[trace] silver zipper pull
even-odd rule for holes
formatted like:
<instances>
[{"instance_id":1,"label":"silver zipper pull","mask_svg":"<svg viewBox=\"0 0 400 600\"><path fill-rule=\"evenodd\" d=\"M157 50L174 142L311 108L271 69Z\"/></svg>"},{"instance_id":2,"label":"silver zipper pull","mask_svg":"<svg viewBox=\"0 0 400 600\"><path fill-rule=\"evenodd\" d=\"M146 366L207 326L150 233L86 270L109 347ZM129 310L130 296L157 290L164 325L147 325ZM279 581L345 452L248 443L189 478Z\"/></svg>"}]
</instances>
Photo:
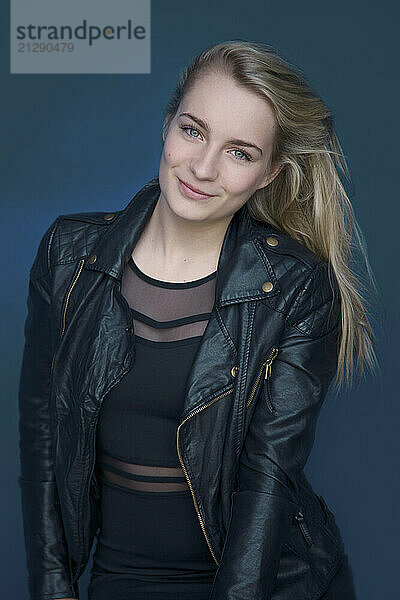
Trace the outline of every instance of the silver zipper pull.
<instances>
[{"instance_id":1,"label":"silver zipper pull","mask_svg":"<svg viewBox=\"0 0 400 600\"><path fill-rule=\"evenodd\" d=\"M296 520L299 526L305 540L309 546L313 545L313 541L310 533L306 524L303 513L300 510L294 517Z\"/></svg>"}]
</instances>

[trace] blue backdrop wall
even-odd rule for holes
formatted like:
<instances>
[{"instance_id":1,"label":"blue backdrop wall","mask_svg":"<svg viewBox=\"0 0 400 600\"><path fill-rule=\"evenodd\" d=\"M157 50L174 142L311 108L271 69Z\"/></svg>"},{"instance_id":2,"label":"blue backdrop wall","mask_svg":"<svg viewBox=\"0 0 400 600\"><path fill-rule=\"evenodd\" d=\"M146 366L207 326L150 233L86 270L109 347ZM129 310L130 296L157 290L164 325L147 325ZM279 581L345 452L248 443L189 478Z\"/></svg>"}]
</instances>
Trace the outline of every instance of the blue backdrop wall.
<instances>
[{"instance_id":1,"label":"blue backdrop wall","mask_svg":"<svg viewBox=\"0 0 400 600\"><path fill-rule=\"evenodd\" d=\"M395 0L275 2L256 0L244 3L237 0L195 3L153 0L151 16L151 74L137 75L11 75L9 64L9 13L2 5L1 68L2 138L1 143L2 291L0 300L2 321L1 352L2 383L0 445L2 493L0 499L2 522L0 573L1 598L28 599L18 482L17 386L23 345L28 273L38 242L48 225L60 213L97 210L113 211L123 208L142 185L157 173L161 150L162 110L180 71L203 48L226 39L243 39L266 42L277 48L282 55L301 68L334 113L336 126L352 175L351 198L368 246L370 260L381 294L378 346L381 367L379 377L368 377L352 392L328 396L319 419L315 444L306 471L315 489L324 496L334 511L352 565L358 597L363 600L392 600L399 591L395 575L398 565L399 497L399 337L398 200L398 55L399 5ZM86 599L87 570L80 583L81 597Z\"/></svg>"}]
</instances>

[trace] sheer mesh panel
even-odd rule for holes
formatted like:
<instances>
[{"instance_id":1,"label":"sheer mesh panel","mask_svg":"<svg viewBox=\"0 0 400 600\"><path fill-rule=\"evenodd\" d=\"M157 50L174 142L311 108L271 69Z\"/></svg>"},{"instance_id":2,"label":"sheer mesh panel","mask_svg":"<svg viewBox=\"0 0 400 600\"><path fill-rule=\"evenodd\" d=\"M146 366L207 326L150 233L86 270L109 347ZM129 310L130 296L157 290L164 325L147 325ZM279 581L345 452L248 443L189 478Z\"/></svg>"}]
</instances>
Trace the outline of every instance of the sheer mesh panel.
<instances>
[{"instance_id":1,"label":"sheer mesh panel","mask_svg":"<svg viewBox=\"0 0 400 600\"><path fill-rule=\"evenodd\" d=\"M160 467L143 465L125 462L110 456L103 452L98 455L98 467L100 475L107 480L127 488L145 491L163 492L168 491L182 491L187 490L187 483L182 468Z\"/></svg>"},{"instance_id":2,"label":"sheer mesh panel","mask_svg":"<svg viewBox=\"0 0 400 600\"><path fill-rule=\"evenodd\" d=\"M197 280L183 283L164 282L150 277L140 271L131 256L123 273L121 290L131 308L133 314L135 334L143 338L154 341L166 341L181 340L202 335L206 327L214 301L216 278L216 272Z\"/></svg>"}]
</instances>

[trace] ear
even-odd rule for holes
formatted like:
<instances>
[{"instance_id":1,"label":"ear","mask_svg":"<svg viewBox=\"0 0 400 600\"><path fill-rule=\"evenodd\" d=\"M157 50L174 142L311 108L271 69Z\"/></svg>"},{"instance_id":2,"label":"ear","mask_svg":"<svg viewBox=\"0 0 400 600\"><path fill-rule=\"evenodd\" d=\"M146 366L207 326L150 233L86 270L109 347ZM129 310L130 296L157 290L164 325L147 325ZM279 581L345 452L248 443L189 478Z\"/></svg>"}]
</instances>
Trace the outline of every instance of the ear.
<instances>
[{"instance_id":1,"label":"ear","mask_svg":"<svg viewBox=\"0 0 400 600\"><path fill-rule=\"evenodd\" d=\"M281 164L276 164L268 173L264 178L261 183L256 189L260 189L266 187L279 173L283 167L285 165Z\"/></svg>"}]
</instances>

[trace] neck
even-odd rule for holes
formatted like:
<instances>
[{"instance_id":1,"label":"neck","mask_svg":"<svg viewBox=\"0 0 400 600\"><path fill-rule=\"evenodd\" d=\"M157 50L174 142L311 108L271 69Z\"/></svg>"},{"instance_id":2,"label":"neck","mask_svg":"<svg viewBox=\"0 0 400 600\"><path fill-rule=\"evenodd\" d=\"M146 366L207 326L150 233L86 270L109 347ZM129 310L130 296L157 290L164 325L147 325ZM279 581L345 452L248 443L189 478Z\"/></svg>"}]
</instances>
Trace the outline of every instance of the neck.
<instances>
[{"instance_id":1,"label":"neck","mask_svg":"<svg viewBox=\"0 0 400 600\"><path fill-rule=\"evenodd\" d=\"M232 215L225 218L207 222L191 221L180 217L171 211L161 193L153 211L132 254L140 264L146 264L146 257L151 257L151 262L155 271L167 274L181 273L182 275L196 273L200 276L210 273L217 269L218 260L224 237Z\"/></svg>"}]
</instances>

